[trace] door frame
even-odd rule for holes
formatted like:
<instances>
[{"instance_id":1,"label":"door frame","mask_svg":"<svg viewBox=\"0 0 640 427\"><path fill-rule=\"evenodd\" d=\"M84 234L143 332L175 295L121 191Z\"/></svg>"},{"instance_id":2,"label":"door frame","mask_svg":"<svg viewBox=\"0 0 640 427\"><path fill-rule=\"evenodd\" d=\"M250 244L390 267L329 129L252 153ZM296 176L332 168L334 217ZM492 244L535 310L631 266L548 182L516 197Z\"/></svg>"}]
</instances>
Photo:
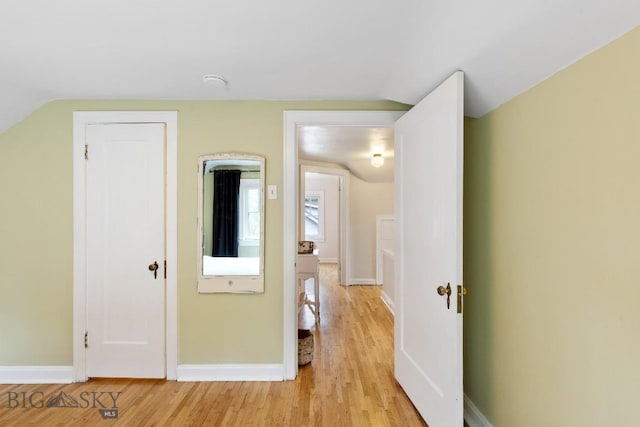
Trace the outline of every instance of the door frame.
<instances>
[{"instance_id":1,"label":"door frame","mask_svg":"<svg viewBox=\"0 0 640 427\"><path fill-rule=\"evenodd\" d=\"M396 120L403 115L405 111L284 111L284 186L283 196L284 212L283 221L284 233L283 257L284 261L283 320L283 379L292 380L296 378L298 369L297 360L297 320L296 277L295 266L297 254L297 246L299 207L299 177L297 128L304 125L325 126L389 127L393 127Z\"/></svg>"},{"instance_id":2,"label":"door frame","mask_svg":"<svg viewBox=\"0 0 640 427\"><path fill-rule=\"evenodd\" d=\"M87 380L86 369L86 353L84 342L87 320L87 290L86 267L87 260L86 233L87 220L86 213L87 202L86 197L86 167L85 152L86 128L88 124L147 123L163 123L166 127L166 142L165 173L166 178L165 199L166 219L165 228L167 267L165 310L165 331L166 377L169 381L177 379L177 363L178 359L177 334L177 111L74 111L73 116L73 361L74 381L83 382Z\"/></svg>"},{"instance_id":3,"label":"door frame","mask_svg":"<svg viewBox=\"0 0 640 427\"><path fill-rule=\"evenodd\" d=\"M345 286L349 285L348 281L350 270L349 255L350 241L349 236L350 230L348 221L349 215L349 171L345 169L336 169L307 164L303 159L300 163L300 176L301 182L303 182L305 173L314 173L335 176L339 178L339 194L338 198L339 208L339 241L338 246L340 269L340 274L339 276L341 285ZM298 200L302 200L304 188L301 188L300 195ZM302 210L300 213L299 222L302 221ZM300 228L303 228L300 223Z\"/></svg>"}]
</instances>

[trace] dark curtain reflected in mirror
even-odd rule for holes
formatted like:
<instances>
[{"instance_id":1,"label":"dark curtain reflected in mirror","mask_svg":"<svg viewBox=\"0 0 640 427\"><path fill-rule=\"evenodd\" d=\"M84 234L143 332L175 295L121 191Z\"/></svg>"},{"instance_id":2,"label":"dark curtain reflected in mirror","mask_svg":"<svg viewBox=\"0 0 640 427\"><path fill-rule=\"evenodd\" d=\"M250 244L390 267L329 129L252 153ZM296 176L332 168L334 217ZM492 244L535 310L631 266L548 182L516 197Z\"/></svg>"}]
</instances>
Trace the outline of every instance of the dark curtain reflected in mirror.
<instances>
[{"instance_id":1,"label":"dark curtain reflected in mirror","mask_svg":"<svg viewBox=\"0 0 640 427\"><path fill-rule=\"evenodd\" d=\"M213 244L212 253L212 257L238 257L238 223L240 176L241 170L214 170L214 177L213 220L213 236L212 240Z\"/></svg>"}]
</instances>

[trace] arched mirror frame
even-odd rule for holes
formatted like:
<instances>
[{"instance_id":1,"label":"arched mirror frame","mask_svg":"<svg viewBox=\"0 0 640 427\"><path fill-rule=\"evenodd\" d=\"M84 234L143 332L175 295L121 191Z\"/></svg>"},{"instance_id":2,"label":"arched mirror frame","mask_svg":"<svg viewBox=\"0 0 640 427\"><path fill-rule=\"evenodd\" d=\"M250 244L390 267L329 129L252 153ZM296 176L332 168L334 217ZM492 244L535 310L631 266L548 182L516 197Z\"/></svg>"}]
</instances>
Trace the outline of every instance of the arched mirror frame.
<instances>
[{"instance_id":1,"label":"arched mirror frame","mask_svg":"<svg viewBox=\"0 0 640 427\"><path fill-rule=\"evenodd\" d=\"M264 292L264 251L265 197L264 190L265 184L265 160L262 156L240 153L219 153L198 157L198 213L197 217L198 253L198 279L197 288L199 293L259 293ZM255 161L259 166L260 214L259 261L258 274L245 275L231 274L219 274L205 275L203 270L205 253L205 245L204 222L208 219L204 219L204 195L205 187L204 180L207 162L212 161L219 161L230 164L236 160L240 162Z\"/></svg>"}]
</instances>

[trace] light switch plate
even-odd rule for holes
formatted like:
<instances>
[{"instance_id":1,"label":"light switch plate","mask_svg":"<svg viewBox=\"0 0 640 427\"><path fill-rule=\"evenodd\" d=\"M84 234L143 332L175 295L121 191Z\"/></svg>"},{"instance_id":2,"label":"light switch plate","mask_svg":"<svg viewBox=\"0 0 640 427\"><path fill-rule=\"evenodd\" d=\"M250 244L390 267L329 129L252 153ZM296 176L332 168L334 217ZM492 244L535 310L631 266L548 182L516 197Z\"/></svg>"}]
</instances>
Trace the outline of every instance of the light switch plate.
<instances>
[{"instance_id":1,"label":"light switch plate","mask_svg":"<svg viewBox=\"0 0 640 427\"><path fill-rule=\"evenodd\" d=\"M275 185L268 185L268 199L277 199L277 186Z\"/></svg>"}]
</instances>

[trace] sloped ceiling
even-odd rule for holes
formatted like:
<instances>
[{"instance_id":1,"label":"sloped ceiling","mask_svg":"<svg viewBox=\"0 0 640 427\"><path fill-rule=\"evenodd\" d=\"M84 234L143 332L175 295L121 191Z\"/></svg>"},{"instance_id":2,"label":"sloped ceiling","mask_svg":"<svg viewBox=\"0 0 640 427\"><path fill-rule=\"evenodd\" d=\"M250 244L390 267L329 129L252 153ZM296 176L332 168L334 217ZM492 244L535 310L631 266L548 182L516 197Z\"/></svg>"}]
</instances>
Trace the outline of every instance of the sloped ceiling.
<instances>
[{"instance_id":1,"label":"sloped ceiling","mask_svg":"<svg viewBox=\"0 0 640 427\"><path fill-rule=\"evenodd\" d=\"M0 5L0 133L43 104L61 98L148 99L340 99L363 100L387 99L414 104L457 68L466 71L466 114L477 118L573 62L637 26L640 21L640 0L322 0L182 0L1 0ZM203 87L202 76L209 73L222 75L230 81L226 88Z\"/></svg>"}]
</instances>

